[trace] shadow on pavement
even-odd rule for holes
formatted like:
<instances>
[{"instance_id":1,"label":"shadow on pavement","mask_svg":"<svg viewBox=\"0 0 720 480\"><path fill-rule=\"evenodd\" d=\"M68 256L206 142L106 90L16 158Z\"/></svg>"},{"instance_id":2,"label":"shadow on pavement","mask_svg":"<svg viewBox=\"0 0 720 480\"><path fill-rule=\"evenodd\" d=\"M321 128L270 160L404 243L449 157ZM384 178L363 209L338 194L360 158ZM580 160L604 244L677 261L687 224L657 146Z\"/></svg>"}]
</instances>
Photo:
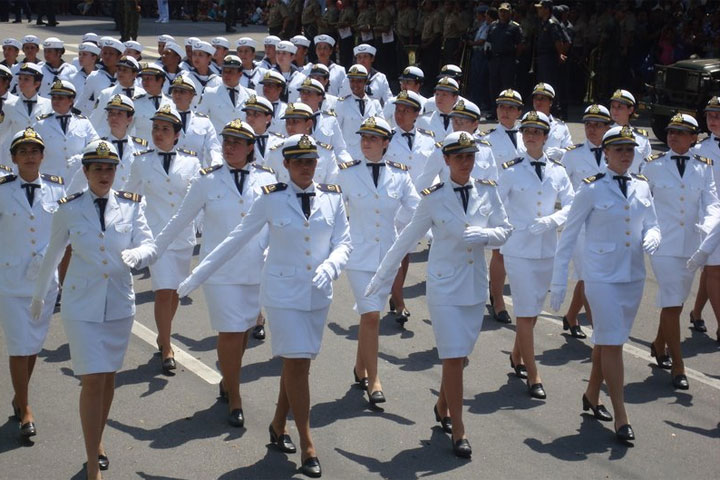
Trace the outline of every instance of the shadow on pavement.
<instances>
[{"instance_id":1,"label":"shadow on pavement","mask_svg":"<svg viewBox=\"0 0 720 480\"><path fill-rule=\"evenodd\" d=\"M141 398L147 397L159 391L163 390L168 383L168 379L162 372L159 353L154 353L147 363L139 365L134 369L130 370L122 370L116 374L116 389L128 385L133 385L147 383L147 390L140 395Z\"/></svg>"},{"instance_id":2,"label":"shadow on pavement","mask_svg":"<svg viewBox=\"0 0 720 480\"><path fill-rule=\"evenodd\" d=\"M153 475L143 472L136 472L139 478L147 480L184 480L178 477L170 477L158 475Z\"/></svg>"},{"instance_id":3,"label":"shadow on pavement","mask_svg":"<svg viewBox=\"0 0 720 480\"><path fill-rule=\"evenodd\" d=\"M438 357L437 349L434 346L432 349L410 353L406 358L397 357L383 352L379 352L378 357L394 365L399 366L400 370L416 372L421 371L430 370L436 365L442 364Z\"/></svg>"},{"instance_id":4,"label":"shadow on pavement","mask_svg":"<svg viewBox=\"0 0 720 480\"><path fill-rule=\"evenodd\" d=\"M665 423L675 428L710 438L720 438L720 422L715 428L705 429L705 428L689 426L674 422L673 421L665 420Z\"/></svg>"},{"instance_id":5,"label":"shadow on pavement","mask_svg":"<svg viewBox=\"0 0 720 480\"><path fill-rule=\"evenodd\" d=\"M413 425L415 422L398 415L384 412L381 408L371 408L364 391L360 389L357 385L353 385L342 398L332 400L328 402L315 404L311 407L312 428L320 428L332 424L340 420L353 419L361 417L379 417L403 425Z\"/></svg>"},{"instance_id":6,"label":"shadow on pavement","mask_svg":"<svg viewBox=\"0 0 720 480\"><path fill-rule=\"evenodd\" d=\"M176 340L183 344L184 347L187 347L187 350L194 352L206 352L215 350L217 345L217 335L213 335L200 340L196 340L178 333L173 333L171 336Z\"/></svg>"},{"instance_id":7,"label":"shadow on pavement","mask_svg":"<svg viewBox=\"0 0 720 480\"><path fill-rule=\"evenodd\" d=\"M38 355L38 357L43 359L47 363L60 363L65 362L70 360L70 354L69 345L70 344L66 343L59 346L54 350L48 350L44 348L41 351Z\"/></svg>"},{"instance_id":8,"label":"shadow on pavement","mask_svg":"<svg viewBox=\"0 0 720 480\"><path fill-rule=\"evenodd\" d=\"M278 451L268 443L268 448L265 456L260 460L254 464L238 468L219 476L217 480L256 479L269 479L288 478L297 473L300 465L290 460L286 454ZM299 463L300 459L299 454L293 456Z\"/></svg>"},{"instance_id":9,"label":"shadow on pavement","mask_svg":"<svg viewBox=\"0 0 720 480\"><path fill-rule=\"evenodd\" d=\"M475 395L473 399L463 401L469 407L468 412L475 414L491 414L500 410L525 410L538 407L545 405L546 402L531 398L527 392L527 387L524 381L518 378L512 373L508 373L508 381L496 391L484 392Z\"/></svg>"},{"instance_id":10,"label":"shadow on pavement","mask_svg":"<svg viewBox=\"0 0 720 480\"><path fill-rule=\"evenodd\" d=\"M25 447L31 447L36 444L30 439L24 439L19 436L19 424L14 416L9 416L5 424L0 426L0 454Z\"/></svg>"},{"instance_id":11,"label":"shadow on pavement","mask_svg":"<svg viewBox=\"0 0 720 480\"><path fill-rule=\"evenodd\" d=\"M564 337L566 342L558 348L546 350L535 358L540 364L550 366L558 366L567 364L572 362L591 363L592 346L579 339L568 335Z\"/></svg>"},{"instance_id":12,"label":"shadow on pavement","mask_svg":"<svg viewBox=\"0 0 720 480\"><path fill-rule=\"evenodd\" d=\"M656 367L649 363L651 375L641 381L626 384L625 389L625 402L631 404L638 404L649 403L662 398L676 398L673 403L688 407L693 405L693 398L692 394L673 389L670 372ZM692 390L692 382L690 387Z\"/></svg>"}]
</instances>

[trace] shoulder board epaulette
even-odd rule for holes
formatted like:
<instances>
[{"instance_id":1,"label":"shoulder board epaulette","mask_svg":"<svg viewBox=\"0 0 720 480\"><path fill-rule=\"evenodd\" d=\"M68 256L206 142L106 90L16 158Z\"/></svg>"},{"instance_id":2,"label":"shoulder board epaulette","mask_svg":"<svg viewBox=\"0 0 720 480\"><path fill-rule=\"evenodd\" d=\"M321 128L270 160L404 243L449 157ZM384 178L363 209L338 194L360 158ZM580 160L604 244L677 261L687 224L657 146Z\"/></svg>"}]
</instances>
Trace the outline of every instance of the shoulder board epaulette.
<instances>
[{"instance_id":1,"label":"shoulder board epaulette","mask_svg":"<svg viewBox=\"0 0 720 480\"><path fill-rule=\"evenodd\" d=\"M71 107L71 110L70 110L76 117L81 118L88 118L81 114L81 111L74 107Z\"/></svg>"},{"instance_id":2,"label":"shoulder board epaulette","mask_svg":"<svg viewBox=\"0 0 720 480\"><path fill-rule=\"evenodd\" d=\"M134 156L140 156L149 153L154 152L154 149L148 149L146 150L145 150L137 152L134 153Z\"/></svg>"},{"instance_id":3,"label":"shoulder board epaulette","mask_svg":"<svg viewBox=\"0 0 720 480\"><path fill-rule=\"evenodd\" d=\"M321 112L327 115L335 117L337 116L335 111L332 109L331 109Z\"/></svg>"},{"instance_id":4,"label":"shoulder board epaulette","mask_svg":"<svg viewBox=\"0 0 720 480\"><path fill-rule=\"evenodd\" d=\"M221 168L222 168L223 164L219 164L215 165L212 165L206 168L201 169L200 172L201 175L207 175Z\"/></svg>"},{"instance_id":5,"label":"shoulder board epaulette","mask_svg":"<svg viewBox=\"0 0 720 480\"><path fill-rule=\"evenodd\" d=\"M651 162L656 160L664 155L664 153L658 153L649 156L645 158L645 162Z\"/></svg>"},{"instance_id":6,"label":"shoulder board epaulette","mask_svg":"<svg viewBox=\"0 0 720 480\"><path fill-rule=\"evenodd\" d=\"M565 148L565 151L570 151L580 147L584 144L581 143L578 143Z\"/></svg>"},{"instance_id":7,"label":"shoulder board epaulette","mask_svg":"<svg viewBox=\"0 0 720 480\"><path fill-rule=\"evenodd\" d=\"M523 161L523 157L518 157L514 159L509 161L502 164L503 169L506 169L510 167L520 163Z\"/></svg>"},{"instance_id":8,"label":"shoulder board epaulette","mask_svg":"<svg viewBox=\"0 0 720 480\"><path fill-rule=\"evenodd\" d=\"M268 166L256 164L253 164L253 167L257 169L265 171L269 173L274 174L276 173L274 169Z\"/></svg>"},{"instance_id":9,"label":"shoulder board epaulette","mask_svg":"<svg viewBox=\"0 0 720 480\"><path fill-rule=\"evenodd\" d=\"M347 162L343 162L338 164L339 169L345 169L358 165L362 163L362 161L358 160L352 160L354 161Z\"/></svg>"},{"instance_id":10,"label":"shoulder board epaulette","mask_svg":"<svg viewBox=\"0 0 720 480\"><path fill-rule=\"evenodd\" d=\"M209 118L207 114L200 112L195 111L195 116L202 118Z\"/></svg>"},{"instance_id":11,"label":"shoulder board epaulette","mask_svg":"<svg viewBox=\"0 0 720 480\"><path fill-rule=\"evenodd\" d=\"M422 128L417 128L416 130L421 133L429 136L434 138L435 137L435 133L433 131Z\"/></svg>"},{"instance_id":12,"label":"shoulder board epaulette","mask_svg":"<svg viewBox=\"0 0 720 480\"><path fill-rule=\"evenodd\" d=\"M435 142L435 147L438 148L442 148L443 146L442 142Z\"/></svg>"},{"instance_id":13,"label":"shoulder board epaulette","mask_svg":"<svg viewBox=\"0 0 720 480\"><path fill-rule=\"evenodd\" d=\"M702 143L707 141L712 137L708 136L706 137L698 142L698 143Z\"/></svg>"},{"instance_id":14,"label":"shoulder board epaulette","mask_svg":"<svg viewBox=\"0 0 720 480\"><path fill-rule=\"evenodd\" d=\"M271 184L263 186L262 190L264 194L268 194L277 191L283 191L287 189L288 185L284 183L280 182L280 183Z\"/></svg>"},{"instance_id":15,"label":"shoulder board epaulette","mask_svg":"<svg viewBox=\"0 0 720 480\"><path fill-rule=\"evenodd\" d=\"M512 21L511 19L510 24L511 24L515 26L520 26L520 24L515 21Z\"/></svg>"},{"instance_id":16,"label":"shoulder board epaulette","mask_svg":"<svg viewBox=\"0 0 720 480\"><path fill-rule=\"evenodd\" d=\"M133 100L144 98L146 95L146 93L140 93L133 96Z\"/></svg>"},{"instance_id":17,"label":"shoulder board epaulette","mask_svg":"<svg viewBox=\"0 0 720 480\"><path fill-rule=\"evenodd\" d=\"M130 138L131 138L133 142L138 144L142 146L146 146L148 145L148 141L142 138L138 137L131 136Z\"/></svg>"},{"instance_id":18,"label":"shoulder board epaulette","mask_svg":"<svg viewBox=\"0 0 720 480\"><path fill-rule=\"evenodd\" d=\"M492 133L496 130L496 128L492 128L484 132L480 132L480 135L483 136L488 135Z\"/></svg>"},{"instance_id":19,"label":"shoulder board epaulette","mask_svg":"<svg viewBox=\"0 0 720 480\"><path fill-rule=\"evenodd\" d=\"M350 95L346 95L348 96L344 96L338 97L338 101L344 101L352 96Z\"/></svg>"},{"instance_id":20,"label":"shoulder board epaulette","mask_svg":"<svg viewBox=\"0 0 720 480\"><path fill-rule=\"evenodd\" d=\"M277 132L270 132L270 134L276 136L280 138L286 138L284 134Z\"/></svg>"},{"instance_id":21,"label":"shoulder board epaulette","mask_svg":"<svg viewBox=\"0 0 720 480\"><path fill-rule=\"evenodd\" d=\"M424 197L438 190L443 187L444 183L442 182L437 184L436 184L422 190L421 193Z\"/></svg>"},{"instance_id":22,"label":"shoulder board epaulette","mask_svg":"<svg viewBox=\"0 0 720 480\"><path fill-rule=\"evenodd\" d=\"M554 122L560 125L564 125L564 121L558 118L554 117L553 118L553 122Z\"/></svg>"},{"instance_id":23,"label":"shoulder board epaulette","mask_svg":"<svg viewBox=\"0 0 720 480\"><path fill-rule=\"evenodd\" d=\"M492 146L490 142L486 140L478 138L477 140L476 138L476 143L479 144L484 145L490 147Z\"/></svg>"},{"instance_id":24,"label":"shoulder board epaulette","mask_svg":"<svg viewBox=\"0 0 720 480\"><path fill-rule=\"evenodd\" d=\"M130 192L122 191L116 191L115 193L118 198L120 199L129 200L138 203L142 200L142 195L140 194Z\"/></svg>"},{"instance_id":25,"label":"shoulder board epaulette","mask_svg":"<svg viewBox=\"0 0 720 480\"><path fill-rule=\"evenodd\" d=\"M633 127L633 131L636 133L646 137L650 135L649 134L647 130L635 127Z\"/></svg>"},{"instance_id":26,"label":"shoulder board epaulette","mask_svg":"<svg viewBox=\"0 0 720 480\"><path fill-rule=\"evenodd\" d=\"M197 153L194 151L182 148L177 149L177 150L188 155L195 156L197 156Z\"/></svg>"},{"instance_id":27,"label":"shoulder board epaulette","mask_svg":"<svg viewBox=\"0 0 720 480\"><path fill-rule=\"evenodd\" d=\"M9 174L9 175L0 176L0 184L3 184L11 182L16 180L17 178L17 176L13 174Z\"/></svg>"},{"instance_id":28,"label":"shoulder board epaulette","mask_svg":"<svg viewBox=\"0 0 720 480\"><path fill-rule=\"evenodd\" d=\"M47 113L40 115L36 116L36 120L40 121L50 117L54 115L54 114L52 111L51 113Z\"/></svg>"},{"instance_id":29,"label":"shoulder board epaulette","mask_svg":"<svg viewBox=\"0 0 720 480\"><path fill-rule=\"evenodd\" d=\"M269 148L270 151L274 151L283 146L282 142Z\"/></svg>"},{"instance_id":30,"label":"shoulder board epaulette","mask_svg":"<svg viewBox=\"0 0 720 480\"><path fill-rule=\"evenodd\" d=\"M482 184L482 185L493 186L497 186L497 182L493 180L489 179L476 179L476 182Z\"/></svg>"},{"instance_id":31,"label":"shoulder board epaulette","mask_svg":"<svg viewBox=\"0 0 720 480\"><path fill-rule=\"evenodd\" d=\"M550 158L549 160L550 162L560 166L564 168L566 168L565 167L561 161L554 159Z\"/></svg>"},{"instance_id":32,"label":"shoulder board epaulette","mask_svg":"<svg viewBox=\"0 0 720 480\"><path fill-rule=\"evenodd\" d=\"M62 205L67 203L78 198L83 195L84 192L77 192L65 197L58 200L58 204Z\"/></svg>"},{"instance_id":33,"label":"shoulder board epaulette","mask_svg":"<svg viewBox=\"0 0 720 480\"><path fill-rule=\"evenodd\" d=\"M332 150L333 148L333 146L329 144L322 142L318 141L317 144L318 145L326 149L327 150Z\"/></svg>"},{"instance_id":34,"label":"shoulder board epaulette","mask_svg":"<svg viewBox=\"0 0 720 480\"><path fill-rule=\"evenodd\" d=\"M46 181L57 184L62 185L65 183L63 177L55 175L45 174L41 174L41 178Z\"/></svg>"},{"instance_id":35,"label":"shoulder board epaulette","mask_svg":"<svg viewBox=\"0 0 720 480\"><path fill-rule=\"evenodd\" d=\"M390 161L386 161L386 164L394 168L399 169L403 171L407 171L408 167L404 164L398 162Z\"/></svg>"},{"instance_id":36,"label":"shoulder board epaulette","mask_svg":"<svg viewBox=\"0 0 720 480\"><path fill-rule=\"evenodd\" d=\"M583 179L583 183L590 184L604 177L606 173L600 173L587 177Z\"/></svg>"},{"instance_id":37,"label":"shoulder board epaulette","mask_svg":"<svg viewBox=\"0 0 720 480\"><path fill-rule=\"evenodd\" d=\"M340 186L335 184L317 184L317 187L320 191L328 193L341 193L342 191Z\"/></svg>"},{"instance_id":38,"label":"shoulder board epaulette","mask_svg":"<svg viewBox=\"0 0 720 480\"><path fill-rule=\"evenodd\" d=\"M0 164L0 170L5 170L3 171L11 172L13 171L12 168L6 165L2 164Z\"/></svg>"},{"instance_id":39,"label":"shoulder board epaulette","mask_svg":"<svg viewBox=\"0 0 720 480\"><path fill-rule=\"evenodd\" d=\"M632 173L631 176L636 179L648 182L649 181L647 177L646 177L642 174L636 173Z\"/></svg>"},{"instance_id":40,"label":"shoulder board epaulette","mask_svg":"<svg viewBox=\"0 0 720 480\"><path fill-rule=\"evenodd\" d=\"M88 117L80 113L75 113L75 117L79 119L87 119Z\"/></svg>"},{"instance_id":41,"label":"shoulder board epaulette","mask_svg":"<svg viewBox=\"0 0 720 480\"><path fill-rule=\"evenodd\" d=\"M713 160L711 159L700 155L694 154L693 157L697 160L708 165L713 165Z\"/></svg>"}]
</instances>

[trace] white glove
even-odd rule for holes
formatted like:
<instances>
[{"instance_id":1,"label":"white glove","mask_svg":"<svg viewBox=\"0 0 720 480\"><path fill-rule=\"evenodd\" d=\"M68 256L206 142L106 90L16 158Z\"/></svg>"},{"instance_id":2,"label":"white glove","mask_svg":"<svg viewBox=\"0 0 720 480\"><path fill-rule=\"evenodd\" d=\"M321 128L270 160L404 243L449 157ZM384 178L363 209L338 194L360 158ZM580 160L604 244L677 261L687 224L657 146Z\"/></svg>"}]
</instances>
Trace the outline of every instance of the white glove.
<instances>
[{"instance_id":1,"label":"white glove","mask_svg":"<svg viewBox=\"0 0 720 480\"><path fill-rule=\"evenodd\" d=\"M43 260L43 256L37 253L31 260L26 270L26 279L32 281L36 280L40 271Z\"/></svg>"},{"instance_id":2,"label":"white glove","mask_svg":"<svg viewBox=\"0 0 720 480\"><path fill-rule=\"evenodd\" d=\"M140 263L140 259L138 254L132 249L126 249L121 252L121 255L123 263L130 268L134 268Z\"/></svg>"},{"instance_id":3,"label":"white glove","mask_svg":"<svg viewBox=\"0 0 720 480\"><path fill-rule=\"evenodd\" d=\"M561 307L563 302L566 295L566 286L562 285L552 284L550 292L550 306L553 311L558 311Z\"/></svg>"},{"instance_id":4,"label":"white glove","mask_svg":"<svg viewBox=\"0 0 720 480\"><path fill-rule=\"evenodd\" d=\"M709 256L709 254L699 249L698 248L688 260L686 264L686 268L691 271L694 271L701 267L705 265Z\"/></svg>"},{"instance_id":5,"label":"white glove","mask_svg":"<svg viewBox=\"0 0 720 480\"><path fill-rule=\"evenodd\" d=\"M364 297L369 297L374 295L378 293L381 287L381 283L377 275L374 275L371 279L364 293Z\"/></svg>"},{"instance_id":6,"label":"white glove","mask_svg":"<svg viewBox=\"0 0 720 480\"><path fill-rule=\"evenodd\" d=\"M464 242L470 245L487 245L488 241L488 235L483 227L469 226L464 230L463 234L463 238Z\"/></svg>"},{"instance_id":7,"label":"white glove","mask_svg":"<svg viewBox=\"0 0 720 480\"><path fill-rule=\"evenodd\" d=\"M544 150L547 157L559 160L562 156L564 152L564 149L556 147L550 147Z\"/></svg>"},{"instance_id":8,"label":"white glove","mask_svg":"<svg viewBox=\"0 0 720 480\"><path fill-rule=\"evenodd\" d=\"M183 280L178 287L177 292L179 298L185 297L199 287L194 281L191 276Z\"/></svg>"},{"instance_id":9,"label":"white glove","mask_svg":"<svg viewBox=\"0 0 720 480\"><path fill-rule=\"evenodd\" d=\"M330 270L330 267L323 263L321 263L317 268L313 277L312 282L314 287L320 290L324 290L332 284L332 274Z\"/></svg>"},{"instance_id":10,"label":"white glove","mask_svg":"<svg viewBox=\"0 0 720 480\"><path fill-rule=\"evenodd\" d=\"M31 316L33 320L38 320L40 317L44 308L44 300L33 297L31 302L30 309Z\"/></svg>"},{"instance_id":11,"label":"white glove","mask_svg":"<svg viewBox=\"0 0 720 480\"><path fill-rule=\"evenodd\" d=\"M703 236L708 234L710 230L710 228L708 228L703 224L695 224L695 230L699 233L703 235Z\"/></svg>"},{"instance_id":12,"label":"white glove","mask_svg":"<svg viewBox=\"0 0 720 480\"><path fill-rule=\"evenodd\" d=\"M660 243L660 238L658 234L653 231L649 231L645 236L643 243L643 248L648 255L652 255L656 252L659 247Z\"/></svg>"},{"instance_id":13,"label":"white glove","mask_svg":"<svg viewBox=\"0 0 720 480\"><path fill-rule=\"evenodd\" d=\"M555 227L554 221L547 216L543 217L539 217L534 219L534 223L527 229L534 235L539 235Z\"/></svg>"}]
</instances>

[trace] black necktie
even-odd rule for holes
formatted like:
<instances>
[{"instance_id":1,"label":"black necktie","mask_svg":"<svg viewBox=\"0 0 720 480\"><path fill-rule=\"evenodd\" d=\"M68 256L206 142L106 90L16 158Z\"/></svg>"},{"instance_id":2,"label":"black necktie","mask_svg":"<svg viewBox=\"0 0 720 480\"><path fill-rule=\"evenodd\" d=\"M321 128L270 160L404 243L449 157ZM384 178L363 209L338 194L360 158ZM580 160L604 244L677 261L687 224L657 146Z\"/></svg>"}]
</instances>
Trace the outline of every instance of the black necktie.
<instances>
[{"instance_id":1,"label":"black necktie","mask_svg":"<svg viewBox=\"0 0 720 480\"><path fill-rule=\"evenodd\" d=\"M105 211L108 199L104 198L98 198L94 200L98 207L99 211L99 218L102 232L106 230L105 223Z\"/></svg>"},{"instance_id":2,"label":"black necktie","mask_svg":"<svg viewBox=\"0 0 720 480\"><path fill-rule=\"evenodd\" d=\"M313 125L311 131L311 133L314 133L314 131L316 128L319 115L319 112L315 112L312 117Z\"/></svg>"},{"instance_id":3,"label":"black necktie","mask_svg":"<svg viewBox=\"0 0 720 480\"><path fill-rule=\"evenodd\" d=\"M156 110L159 108L160 104L160 96L151 96L150 98L153 102L154 106Z\"/></svg>"},{"instance_id":4,"label":"black necktie","mask_svg":"<svg viewBox=\"0 0 720 480\"><path fill-rule=\"evenodd\" d=\"M41 188L39 184L27 183L26 183L21 185L22 188L26 190L26 196L31 207L33 206L34 202L34 195L35 189Z\"/></svg>"},{"instance_id":5,"label":"black necktie","mask_svg":"<svg viewBox=\"0 0 720 480\"><path fill-rule=\"evenodd\" d=\"M385 166L385 164L384 163L380 163L368 162L367 166L372 168L372 176L374 184L377 188L380 171L380 168Z\"/></svg>"},{"instance_id":6,"label":"black necktie","mask_svg":"<svg viewBox=\"0 0 720 480\"><path fill-rule=\"evenodd\" d=\"M31 116L32 116L32 112L34 104L38 102L35 100L22 100L26 103L28 115Z\"/></svg>"},{"instance_id":7,"label":"black necktie","mask_svg":"<svg viewBox=\"0 0 720 480\"><path fill-rule=\"evenodd\" d=\"M365 115L365 106L364 99L356 99L357 103L358 102L359 109L362 117L363 116Z\"/></svg>"},{"instance_id":8,"label":"black necktie","mask_svg":"<svg viewBox=\"0 0 720 480\"><path fill-rule=\"evenodd\" d=\"M67 127L70 115L57 115L58 120L59 118L61 128L64 134L68 133L67 132Z\"/></svg>"},{"instance_id":9,"label":"black necktie","mask_svg":"<svg viewBox=\"0 0 720 480\"><path fill-rule=\"evenodd\" d=\"M685 169L686 163L686 161L690 158L687 156L678 155L674 155L670 157L675 160L676 160L677 163L676 163L678 171L681 177L683 177Z\"/></svg>"},{"instance_id":10,"label":"black necktie","mask_svg":"<svg viewBox=\"0 0 720 480\"><path fill-rule=\"evenodd\" d=\"M249 170L239 169L230 169L230 171L234 177L235 184L240 194L243 194L243 189L245 178L249 173ZM240 175L238 178L238 174Z\"/></svg>"},{"instance_id":11,"label":"black necktie","mask_svg":"<svg viewBox=\"0 0 720 480\"><path fill-rule=\"evenodd\" d=\"M258 143L258 147L262 156L264 157L265 155L266 148L267 134L261 134L263 135L258 135L256 136L256 140Z\"/></svg>"},{"instance_id":12,"label":"black necktie","mask_svg":"<svg viewBox=\"0 0 720 480\"><path fill-rule=\"evenodd\" d=\"M124 88L122 89L129 98L132 99L134 94L134 87L127 87L129 88Z\"/></svg>"},{"instance_id":13,"label":"black necktie","mask_svg":"<svg viewBox=\"0 0 720 480\"><path fill-rule=\"evenodd\" d=\"M590 149L594 154L597 165L600 166L602 154L602 148L598 147L596 148L592 148Z\"/></svg>"},{"instance_id":14,"label":"black necktie","mask_svg":"<svg viewBox=\"0 0 720 480\"><path fill-rule=\"evenodd\" d=\"M715 140L718 144L718 148L720 148L720 137L716 137ZM2 104L0 101L0 107L1 109Z\"/></svg>"},{"instance_id":15,"label":"black necktie","mask_svg":"<svg viewBox=\"0 0 720 480\"><path fill-rule=\"evenodd\" d=\"M619 187L624 196L627 198L627 182L631 180L631 178L626 176L620 175L614 175L612 179L617 180Z\"/></svg>"},{"instance_id":16,"label":"black necktie","mask_svg":"<svg viewBox=\"0 0 720 480\"><path fill-rule=\"evenodd\" d=\"M456 187L455 186L454 191L459 192L460 192L463 208L464 212L467 212L467 208L469 200L469 191L473 188L472 185L464 185L466 186Z\"/></svg>"},{"instance_id":17,"label":"black necktie","mask_svg":"<svg viewBox=\"0 0 720 480\"><path fill-rule=\"evenodd\" d=\"M182 126L183 132L187 131L186 130L187 124L187 117L190 112L189 111L185 111L183 112L179 112L181 116Z\"/></svg>"},{"instance_id":18,"label":"black necktie","mask_svg":"<svg viewBox=\"0 0 720 480\"><path fill-rule=\"evenodd\" d=\"M506 132L514 146L517 150L517 141L516 136L517 130L506 130Z\"/></svg>"},{"instance_id":19,"label":"black necktie","mask_svg":"<svg viewBox=\"0 0 720 480\"><path fill-rule=\"evenodd\" d=\"M405 132L401 134L403 135L402 136L406 137L409 149L412 150L413 147L414 133L409 132Z\"/></svg>"},{"instance_id":20,"label":"black necktie","mask_svg":"<svg viewBox=\"0 0 720 480\"><path fill-rule=\"evenodd\" d=\"M315 196L315 192L304 192L302 193L297 193L297 197L301 199L301 204L302 210L306 218L309 218L311 212L310 203L310 198Z\"/></svg>"},{"instance_id":21,"label":"black necktie","mask_svg":"<svg viewBox=\"0 0 720 480\"><path fill-rule=\"evenodd\" d=\"M533 161L529 163L535 167L536 174L541 181L543 178L542 171L542 167L546 166L545 162Z\"/></svg>"},{"instance_id":22,"label":"black necktie","mask_svg":"<svg viewBox=\"0 0 720 480\"><path fill-rule=\"evenodd\" d=\"M163 168L167 174L168 172L169 174L169 170L171 162L176 154L176 152L159 152L159 154L163 159Z\"/></svg>"},{"instance_id":23,"label":"black necktie","mask_svg":"<svg viewBox=\"0 0 720 480\"><path fill-rule=\"evenodd\" d=\"M124 150L124 145L127 141L127 139L123 139L121 140L112 140L112 141L116 146L119 158L121 159L123 158Z\"/></svg>"},{"instance_id":24,"label":"black necktie","mask_svg":"<svg viewBox=\"0 0 720 480\"><path fill-rule=\"evenodd\" d=\"M231 100L231 102L234 108L236 105L236 97L237 91L233 88L228 87L227 90Z\"/></svg>"},{"instance_id":25,"label":"black necktie","mask_svg":"<svg viewBox=\"0 0 720 480\"><path fill-rule=\"evenodd\" d=\"M444 129L447 130L449 126L450 122L450 115L448 114L441 113L440 116L442 117L444 126Z\"/></svg>"}]
</instances>

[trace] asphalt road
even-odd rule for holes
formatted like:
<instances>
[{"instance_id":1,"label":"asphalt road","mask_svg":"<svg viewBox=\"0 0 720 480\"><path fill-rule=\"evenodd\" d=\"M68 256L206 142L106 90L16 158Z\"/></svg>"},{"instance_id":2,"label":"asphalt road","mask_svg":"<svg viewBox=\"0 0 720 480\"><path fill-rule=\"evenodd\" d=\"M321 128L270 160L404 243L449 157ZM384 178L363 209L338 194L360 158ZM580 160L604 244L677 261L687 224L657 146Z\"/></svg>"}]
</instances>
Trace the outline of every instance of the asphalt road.
<instances>
[{"instance_id":1,"label":"asphalt road","mask_svg":"<svg viewBox=\"0 0 720 480\"><path fill-rule=\"evenodd\" d=\"M683 348L691 389L685 392L673 390L668 372L654 368L647 349L656 332L659 310L653 305L657 285L650 268L641 308L624 355L627 409L638 439L632 448L616 444L611 424L603 424L582 413L580 400L589 374L591 344L564 335L558 316L545 312L535 328L536 353L548 400L530 400L523 383L509 372L508 355L514 339L514 325L501 325L487 317L465 373L465 424L474 452L471 462L453 457L450 440L436 424L431 410L437 396L441 372L424 297L427 248L422 244L412 258L406 289L411 318L403 331L389 315L382 319L379 370L388 401L382 410L371 410L361 390L351 385L358 325L350 289L344 275L335 284L335 294L322 349L311 370L311 424L325 479L384 478L394 479L439 478L716 478L720 465L720 346L713 338L690 331L686 307L682 319ZM271 357L269 343L252 340L244 359L241 390L247 428L234 430L225 423L226 405L217 400L216 336L210 328L201 289L184 299L175 320L173 339L179 368L173 377L163 376L154 342L153 297L146 272L135 276L138 308L135 326L123 370L118 373L115 399L104 441L112 465L103 478L161 480L298 478L299 455L284 455L268 445L267 426L273 416L281 362ZM84 450L77 408L79 381L73 374L64 332L56 313L31 384L31 399L39 432L32 443L20 443L9 403L12 396L8 369L0 368L0 403L8 412L0 429L0 479L81 479ZM3 23L3 36L34 33L43 38L54 34L68 41L66 58L73 58L78 36L87 31L110 35L111 24L104 19L61 19L57 29ZM141 43L150 47L159 33L206 38L224 34L222 24L175 22L161 26L143 20ZM709 305L703 313L711 333L717 327ZM571 134L581 140L582 124L570 122ZM292 438L299 441L293 422L288 422ZM0 358L7 358L4 341L0 343ZM260 40L264 34L257 28L250 34Z\"/></svg>"}]
</instances>

